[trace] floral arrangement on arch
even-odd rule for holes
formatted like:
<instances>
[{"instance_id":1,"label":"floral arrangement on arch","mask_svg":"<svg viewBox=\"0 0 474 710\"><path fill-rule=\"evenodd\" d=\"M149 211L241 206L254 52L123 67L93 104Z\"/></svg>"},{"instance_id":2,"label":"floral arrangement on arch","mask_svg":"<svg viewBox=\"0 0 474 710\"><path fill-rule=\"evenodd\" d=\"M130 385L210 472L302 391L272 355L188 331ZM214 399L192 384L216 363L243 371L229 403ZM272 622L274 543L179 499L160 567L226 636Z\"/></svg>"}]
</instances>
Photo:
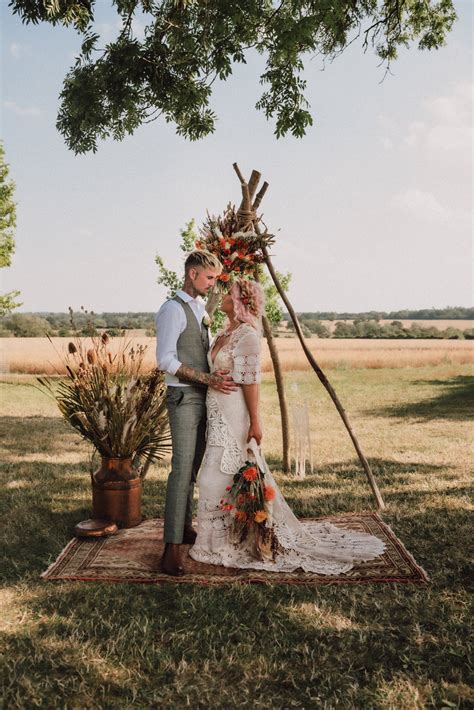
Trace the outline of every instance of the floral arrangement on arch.
<instances>
[{"instance_id":1,"label":"floral arrangement on arch","mask_svg":"<svg viewBox=\"0 0 474 710\"><path fill-rule=\"evenodd\" d=\"M229 203L222 216L214 217L210 215L200 230L201 236L195 243L196 249L206 250L216 255L223 265L223 271L219 277L222 287L235 278L245 276L254 277L257 265L263 262L265 257L261 247L270 245L273 241L273 235L266 233L259 235L252 229L245 231L239 226L239 219L235 207Z\"/></svg>"},{"instance_id":2,"label":"floral arrangement on arch","mask_svg":"<svg viewBox=\"0 0 474 710\"><path fill-rule=\"evenodd\" d=\"M220 503L221 509L229 512L232 518L232 534L235 544L239 545L248 540L250 549L257 559L274 561L279 548L279 544L272 521L272 508L276 493L275 489L265 482L265 474L256 463L246 461L233 478L232 485L226 487L226 493Z\"/></svg>"}]
</instances>

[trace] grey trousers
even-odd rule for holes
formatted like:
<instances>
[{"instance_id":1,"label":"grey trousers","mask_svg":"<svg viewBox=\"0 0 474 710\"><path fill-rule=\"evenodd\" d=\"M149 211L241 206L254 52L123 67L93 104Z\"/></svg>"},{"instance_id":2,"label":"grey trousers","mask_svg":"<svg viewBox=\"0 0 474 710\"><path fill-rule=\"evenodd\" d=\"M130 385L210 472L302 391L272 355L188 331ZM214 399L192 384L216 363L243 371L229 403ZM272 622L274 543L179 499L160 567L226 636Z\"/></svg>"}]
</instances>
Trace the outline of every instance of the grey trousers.
<instances>
[{"instance_id":1,"label":"grey trousers","mask_svg":"<svg viewBox=\"0 0 474 710\"><path fill-rule=\"evenodd\" d=\"M167 483L165 509L164 542L182 544L184 527L192 524L193 495L196 478L205 451L206 413L206 388L190 386L186 387L168 387L166 401L168 410L172 442L172 466Z\"/></svg>"}]
</instances>

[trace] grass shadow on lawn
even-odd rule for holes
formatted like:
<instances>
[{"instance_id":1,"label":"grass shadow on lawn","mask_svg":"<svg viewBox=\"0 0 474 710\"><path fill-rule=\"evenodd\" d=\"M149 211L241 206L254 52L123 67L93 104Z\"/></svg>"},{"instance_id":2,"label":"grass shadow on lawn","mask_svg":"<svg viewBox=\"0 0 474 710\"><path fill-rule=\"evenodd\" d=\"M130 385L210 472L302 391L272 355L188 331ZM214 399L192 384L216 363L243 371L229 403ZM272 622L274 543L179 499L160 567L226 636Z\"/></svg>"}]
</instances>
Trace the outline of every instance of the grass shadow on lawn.
<instances>
[{"instance_id":1,"label":"grass shadow on lawn","mask_svg":"<svg viewBox=\"0 0 474 710\"><path fill-rule=\"evenodd\" d=\"M374 510L376 506L365 474L358 460L351 460L318 467L314 473L306 475L302 480L292 475L277 474L278 481L289 505L297 516L308 517L366 510ZM433 477L444 477L445 466L425 463L409 462L402 463L389 459L371 458L371 469L388 506L395 501L391 490L395 485L403 491L402 495L409 498L412 492L407 490L415 478L424 477L428 484ZM274 463L278 466L278 459L273 459ZM270 468L272 462L270 457L268 461Z\"/></svg>"},{"instance_id":2,"label":"grass shadow on lawn","mask_svg":"<svg viewBox=\"0 0 474 710\"><path fill-rule=\"evenodd\" d=\"M5 464L0 473L0 545L3 557L2 576L5 581L17 580L27 573L37 576L56 557L67 542L74 534L74 527L79 521L89 518L92 512L92 497L88 459L76 463L55 463L39 461L26 461ZM164 513L165 481L146 479L144 486L142 512L144 517L160 517Z\"/></svg>"},{"instance_id":3,"label":"grass shadow on lawn","mask_svg":"<svg viewBox=\"0 0 474 710\"><path fill-rule=\"evenodd\" d=\"M411 384L418 386L440 387L444 389L438 396L416 402L411 402L393 405L376 410L371 410L366 412L378 416L389 416L403 418L407 417L426 420L445 419L468 421L474 419L474 376L461 375L447 380L431 380L415 381Z\"/></svg>"},{"instance_id":4,"label":"grass shadow on lawn","mask_svg":"<svg viewBox=\"0 0 474 710\"><path fill-rule=\"evenodd\" d=\"M443 707L442 698L467 699L468 660L464 650L469 634L464 613L467 599L461 595L467 581L461 573L464 557L456 542L469 522L465 511L434 510L403 515L398 522L414 532L430 530L429 538L420 539L428 553L433 583L423 588L399 585L309 588L286 586L232 585L224 589L169 584L149 585L59 583L38 586L30 599L24 592L24 605L33 620L27 634L20 626L7 638L15 689L21 688L26 706L33 690L27 679L36 677L34 692L51 700L55 697L97 707L154 706L235 707L235 691L261 700L259 707L315 706L368 707L422 707L410 701L410 695L424 688L433 707ZM444 548L448 528L453 538L452 550ZM408 687L399 689L402 680Z\"/></svg>"},{"instance_id":5,"label":"grass shadow on lawn","mask_svg":"<svg viewBox=\"0 0 474 710\"><path fill-rule=\"evenodd\" d=\"M64 457L70 450L75 452L80 448L87 447L76 432L61 418L55 417L33 416L27 417L1 416L0 421L0 437L2 441L2 446L8 451L19 455L23 454L44 453L51 455L59 454Z\"/></svg>"},{"instance_id":6,"label":"grass shadow on lawn","mask_svg":"<svg viewBox=\"0 0 474 710\"><path fill-rule=\"evenodd\" d=\"M58 419L30 417L25 424L16 419L21 435L8 431L8 451L20 458L6 465L0 483L0 545L7 561L3 565L5 612L3 622L6 666L3 696L7 707L170 707L234 707L238 703L262 707L366 707L370 708L471 707L473 699L467 667L469 569L464 543L469 533L469 513L465 499L468 489L460 478L458 488L444 488L456 472L445 466L380 458L370 461L388 505L384 518L431 577L431 583L421 588L409 585L332 586L313 588L282 586L233 585L217 589L175 584L150 585L40 582L39 575L70 539L75 522L90 516L89 462L84 448L76 449L77 436ZM268 460L296 514L314 516L374 507L365 475L356 459L328 465L302 480L281 474L281 461L269 455ZM164 464L159 471L154 466L144 484L144 514L148 517L163 516L166 472ZM12 424L12 418L4 418L4 430ZM28 460L20 460L26 451L34 455Z\"/></svg>"}]
</instances>

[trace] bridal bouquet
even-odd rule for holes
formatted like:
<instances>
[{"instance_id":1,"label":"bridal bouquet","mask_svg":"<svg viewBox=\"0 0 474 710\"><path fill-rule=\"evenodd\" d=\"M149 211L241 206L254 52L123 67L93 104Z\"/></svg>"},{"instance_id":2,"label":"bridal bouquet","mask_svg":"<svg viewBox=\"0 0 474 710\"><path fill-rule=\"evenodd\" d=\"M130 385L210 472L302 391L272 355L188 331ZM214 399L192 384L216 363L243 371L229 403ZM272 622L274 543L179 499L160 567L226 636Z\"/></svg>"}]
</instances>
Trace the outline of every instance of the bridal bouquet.
<instances>
[{"instance_id":1,"label":"bridal bouquet","mask_svg":"<svg viewBox=\"0 0 474 710\"><path fill-rule=\"evenodd\" d=\"M232 485L226 488L226 495L221 501L221 509L230 512L232 516L232 532L235 544L241 544L246 540L250 541L253 552L258 559L267 560L274 560L279 547L278 540L272 522L272 502L276 495L275 488L265 483L265 474L256 463L247 461L234 476Z\"/></svg>"},{"instance_id":2,"label":"bridal bouquet","mask_svg":"<svg viewBox=\"0 0 474 710\"><path fill-rule=\"evenodd\" d=\"M234 276L253 275L256 265L264 261L262 246L272 244L273 236L266 233L260 235L253 231L243 231L239 230L237 214L234 206L229 204L222 216L214 217L209 216L207 221L201 229L201 238L194 243L197 249L204 249L216 255L220 260L224 269L218 279L224 283L231 281Z\"/></svg>"}]
</instances>

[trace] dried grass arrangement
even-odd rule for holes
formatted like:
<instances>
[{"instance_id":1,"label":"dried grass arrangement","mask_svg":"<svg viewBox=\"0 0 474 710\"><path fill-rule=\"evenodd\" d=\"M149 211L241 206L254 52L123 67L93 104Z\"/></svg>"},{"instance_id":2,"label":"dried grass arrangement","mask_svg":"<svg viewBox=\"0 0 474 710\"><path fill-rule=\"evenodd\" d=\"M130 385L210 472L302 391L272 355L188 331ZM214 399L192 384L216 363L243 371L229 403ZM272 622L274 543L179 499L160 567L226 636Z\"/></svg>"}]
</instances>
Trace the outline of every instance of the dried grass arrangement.
<instances>
[{"instance_id":1,"label":"dried grass arrangement","mask_svg":"<svg viewBox=\"0 0 474 710\"><path fill-rule=\"evenodd\" d=\"M67 374L66 378L58 380L47 377L37 378L43 390L53 397L66 421L80 433L83 438L90 442L101 456L113 458L160 459L169 451L170 445L163 373L156 369L144 373L143 363L147 348L143 345L134 346L130 340L122 337L118 348L111 352L108 335L104 333L88 341L76 336L69 342L67 352L62 356Z\"/></svg>"}]
</instances>

